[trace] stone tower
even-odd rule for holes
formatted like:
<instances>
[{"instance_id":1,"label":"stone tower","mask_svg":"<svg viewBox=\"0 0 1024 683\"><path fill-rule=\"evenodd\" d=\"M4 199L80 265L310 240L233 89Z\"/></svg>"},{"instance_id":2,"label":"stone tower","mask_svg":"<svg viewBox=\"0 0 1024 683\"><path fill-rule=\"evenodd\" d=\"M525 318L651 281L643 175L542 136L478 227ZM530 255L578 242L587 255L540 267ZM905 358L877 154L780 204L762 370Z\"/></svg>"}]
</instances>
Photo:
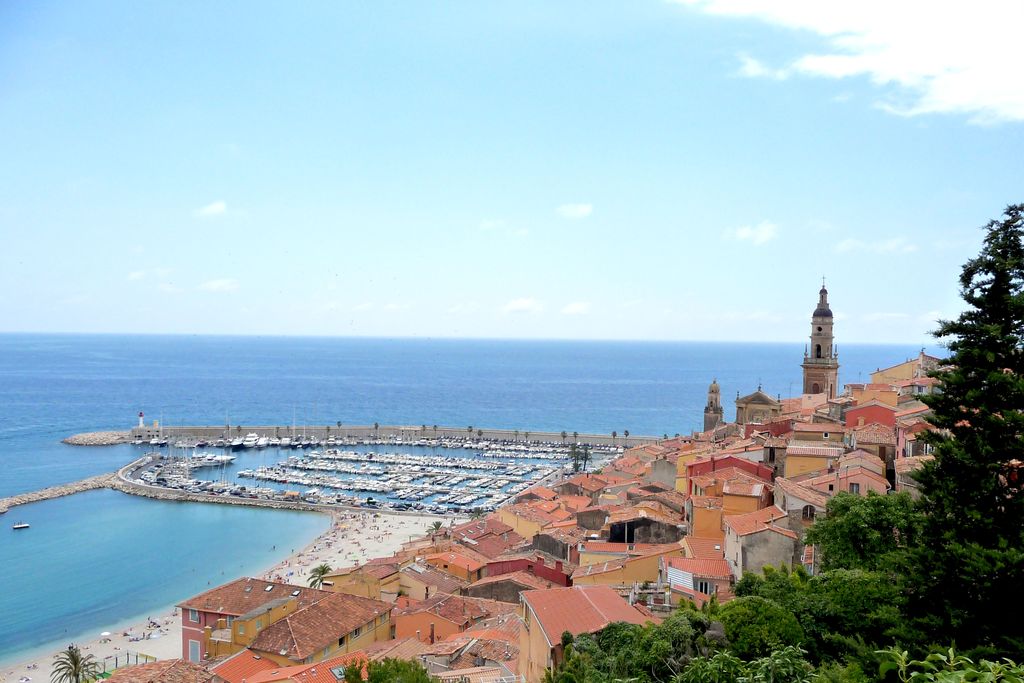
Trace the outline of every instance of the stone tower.
<instances>
[{"instance_id":1,"label":"stone tower","mask_svg":"<svg viewBox=\"0 0 1024 683\"><path fill-rule=\"evenodd\" d=\"M707 403L704 410L704 431L707 432L712 430L724 422L723 417L724 414L720 394L720 389L716 379L708 386Z\"/></svg>"},{"instance_id":2,"label":"stone tower","mask_svg":"<svg viewBox=\"0 0 1024 683\"><path fill-rule=\"evenodd\" d=\"M838 385L838 374L839 364L833 336L833 315L828 303L828 293L824 283L819 293L819 302L812 315L810 345L806 350L803 363L803 394L824 394L830 399L836 396Z\"/></svg>"}]
</instances>

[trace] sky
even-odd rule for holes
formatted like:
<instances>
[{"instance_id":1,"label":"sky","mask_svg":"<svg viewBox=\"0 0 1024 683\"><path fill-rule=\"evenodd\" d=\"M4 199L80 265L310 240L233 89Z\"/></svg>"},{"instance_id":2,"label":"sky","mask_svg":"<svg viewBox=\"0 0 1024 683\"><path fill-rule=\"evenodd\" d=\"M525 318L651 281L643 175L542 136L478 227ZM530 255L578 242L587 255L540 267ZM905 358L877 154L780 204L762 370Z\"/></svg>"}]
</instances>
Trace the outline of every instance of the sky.
<instances>
[{"instance_id":1,"label":"sky","mask_svg":"<svg viewBox=\"0 0 1024 683\"><path fill-rule=\"evenodd\" d=\"M926 342L936 319L959 313L959 268L980 249L983 225L1022 200L1024 83L1018 51L1024 4L1002 2L671 0L405 3L338 1L328 2L0 2L0 331L682 340L804 341L823 275L827 277L838 342Z\"/></svg>"}]
</instances>

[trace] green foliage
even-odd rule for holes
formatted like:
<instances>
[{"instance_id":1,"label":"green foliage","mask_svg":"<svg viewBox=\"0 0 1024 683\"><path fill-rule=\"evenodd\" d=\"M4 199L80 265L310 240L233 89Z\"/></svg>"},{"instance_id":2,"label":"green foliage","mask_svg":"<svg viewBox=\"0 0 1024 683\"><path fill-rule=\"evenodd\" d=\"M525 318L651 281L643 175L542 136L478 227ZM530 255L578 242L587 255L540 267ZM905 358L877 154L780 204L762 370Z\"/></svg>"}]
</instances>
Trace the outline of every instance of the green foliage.
<instances>
[{"instance_id":1,"label":"green foliage","mask_svg":"<svg viewBox=\"0 0 1024 683\"><path fill-rule=\"evenodd\" d=\"M798 647L790 646L770 652L767 656L746 662L729 653L717 653L709 658L701 657L694 659L686 670L674 679L673 683L804 683L810 682L812 667L804 657L804 652Z\"/></svg>"},{"instance_id":2,"label":"green foliage","mask_svg":"<svg viewBox=\"0 0 1024 683\"><path fill-rule=\"evenodd\" d=\"M1002 220L988 223L981 253L965 264L959 281L966 309L957 319L941 322L935 336L945 341L950 354L947 367L933 374L943 382L943 392L924 398L934 413L930 420L940 430L926 435L936 457L916 477L923 493L919 504L926 516L920 545L910 550L904 568L910 615L924 642L957 642L959 646L993 648L999 654L1020 658L1024 653L1024 623L1005 605L1008 598L1019 593L1024 581L1024 415L1021 410L1024 405L1024 205L1008 206Z\"/></svg>"},{"instance_id":3,"label":"green foliage","mask_svg":"<svg viewBox=\"0 0 1024 683\"><path fill-rule=\"evenodd\" d=\"M379 661L370 661L367 665L367 683L431 683L431 678L425 668L417 662L405 660L387 658Z\"/></svg>"},{"instance_id":4,"label":"green foliage","mask_svg":"<svg viewBox=\"0 0 1024 683\"><path fill-rule=\"evenodd\" d=\"M311 570L310 576L307 584L312 588L318 589L322 588L324 578L333 570L328 563L322 563Z\"/></svg>"},{"instance_id":5,"label":"green foliage","mask_svg":"<svg viewBox=\"0 0 1024 683\"><path fill-rule=\"evenodd\" d=\"M923 522L922 516L908 494L880 495L870 491L865 497L841 491L828 502L826 516L815 521L806 533L805 543L818 546L822 559L821 568L826 571L832 569L860 569L872 571L883 569L891 564L893 554L917 542Z\"/></svg>"},{"instance_id":6,"label":"green foliage","mask_svg":"<svg viewBox=\"0 0 1024 683\"><path fill-rule=\"evenodd\" d=\"M773 601L795 616L804 630L804 645L813 661L853 657L865 667L876 665L874 652L877 643L890 642L902 622L900 611L902 597L890 577L886 574L856 570L834 570L811 578L800 566L792 572L785 568L775 569L766 566L763 575L745 574L735 587L736 596L756 596Z\"/></svg>"},{"instance_id":7,"label":"green foliage","mask_svg":"<svg viewBox=\"0 0 1024 683\"><path fill-rule=\"evenodd\" d=\"M782 606L778 602L758 596L738 597L720 608L719 615L732 650L738 657L745 658L765 656L780 647L800 644L804 638L803 630L793 613Z\"/></svg>"},{"instance_id":8,"label":"green foliage","mask_svg":"<svg viewBox=\"0 0 1024 683\"><path fill-rule=\"evenodd\" d=\"M946 651L933 653L921 660L912 660L907 652L894 648L878 652L884 660L880 670L880 678L893 671L901 683L927 683L931 681L946 683L956 683L974 681L989 683L1004 681L1011 683L1024 683L1024 667L1009 659L1004 659L998 662L985 659L976 664L972 659L957 654L953 647Z\"/></svg>"},{"instance_id":9,"label":"green foliage","mask_svg":"<svg viewBox=\"0 0 1024 683\"><path fill-rule=\"evenodd\" d=\"M55 656L50 678L53 683L84 683L96 679L100 673L100 667L92 654L83 654L79 647L75 645L70 645Z\"/></svg>"}]
</instances>

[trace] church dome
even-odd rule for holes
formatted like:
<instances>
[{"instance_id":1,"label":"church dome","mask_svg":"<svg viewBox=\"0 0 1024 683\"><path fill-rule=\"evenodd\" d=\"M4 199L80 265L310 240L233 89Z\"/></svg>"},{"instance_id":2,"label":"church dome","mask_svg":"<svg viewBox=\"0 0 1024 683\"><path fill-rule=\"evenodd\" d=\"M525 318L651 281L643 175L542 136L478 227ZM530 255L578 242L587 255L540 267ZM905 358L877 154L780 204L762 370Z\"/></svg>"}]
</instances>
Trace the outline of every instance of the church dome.
<instances>
[{"instance_id":1,"label":"church dome","mask_svg":"<svg viewBox=\"0 0 1024 683\"><path fill-rule=\"evenodd\" d=\"M714 379L712 383L709 386L709 393L720 393L720 388L717 382L717 379Z\"/></svg>"},{"instance_id":2,"label":"church dome","mask_svg":"<svg viewBox=\"0 0 1024 683\"><path fill-rule=\"evenodd\" d=\"M832 318L833 314L829 306L827 299L827 289L823 286L819 292L819 302L817 307L813 313L813 317L825 317Z\"/></svg>"}]
</instances>

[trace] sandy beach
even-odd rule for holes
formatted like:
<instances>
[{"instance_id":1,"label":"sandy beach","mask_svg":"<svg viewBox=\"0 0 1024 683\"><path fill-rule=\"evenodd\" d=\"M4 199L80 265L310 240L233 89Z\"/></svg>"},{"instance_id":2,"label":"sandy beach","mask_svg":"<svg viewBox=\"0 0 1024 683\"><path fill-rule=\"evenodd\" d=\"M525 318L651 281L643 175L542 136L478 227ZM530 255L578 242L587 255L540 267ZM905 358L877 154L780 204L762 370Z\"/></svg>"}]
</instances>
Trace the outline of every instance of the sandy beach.
<instances>
[{"instance_id":1,"label":"sandy beach","mask_svg":"<svg viewBox=\"0 0 1024 683\"><path fill-rule=\"evenodd\" d=\"M366 512L333 512L331 527L302 549L289 548L291 555L258 575L264 578L306 586L312 568L324 563L334 568L346 567L378 557L390 556L406 541L425 534L429 526L439 518L435 516L401 515ZM181 657L181 639L180 618L176 609L170 607L126 628L98 628L95 638L76 642L86 652L113 669L115 659L138 654L158 659ZM53 656L66 644L50 652L19 662L0 665L0 683L43 683L49 680ZM186 600L191 595L181 595L180 600Z\"/></svg>"}]
</instances>

